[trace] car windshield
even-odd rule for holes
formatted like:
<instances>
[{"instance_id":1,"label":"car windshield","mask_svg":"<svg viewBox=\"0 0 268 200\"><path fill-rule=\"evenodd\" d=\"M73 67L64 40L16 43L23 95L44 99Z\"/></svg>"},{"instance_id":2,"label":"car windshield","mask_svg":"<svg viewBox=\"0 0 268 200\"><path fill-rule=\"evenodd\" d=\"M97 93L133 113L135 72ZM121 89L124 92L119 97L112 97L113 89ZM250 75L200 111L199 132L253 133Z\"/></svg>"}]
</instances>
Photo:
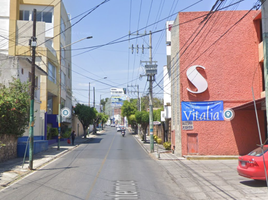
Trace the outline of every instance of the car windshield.
<instances>
[{"instance_id":1,"label":"car windshield","mask_svg":"<svg viewBox=\"0 0 268 200\"><path fill-rule=\"evenodd\" d=\"M249 153L248 155L253 156L262 156L263 154L262 155L262 151L261 147L259 147ZM263 149L263 151L265 154L268 150L268 146L264 146Z\"/></svg>"}]
</instances>

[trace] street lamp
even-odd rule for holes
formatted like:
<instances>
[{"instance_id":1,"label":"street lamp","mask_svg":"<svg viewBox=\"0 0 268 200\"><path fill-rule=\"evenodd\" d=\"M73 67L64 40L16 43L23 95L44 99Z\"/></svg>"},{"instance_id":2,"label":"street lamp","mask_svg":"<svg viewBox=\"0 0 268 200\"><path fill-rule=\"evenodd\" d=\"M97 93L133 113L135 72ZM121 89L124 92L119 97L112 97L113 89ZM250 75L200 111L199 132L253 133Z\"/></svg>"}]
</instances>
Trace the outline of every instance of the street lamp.
<instances>
[{"instance_id":1,"label":"street lamp","mask_svg":"<svg viewBox=\"0 0 268 200\"><path fill-rule=\"evenodd\" d=\"M59 73L59 100L58 117L58 148L57 148L59 151L60 147L60 143L61 127L61 68L62 50L63 50L67 47L79 42L86 39L90 39L94 37L90 36L88 37L86 37L81 39L77 41L64 46L65 47L60 47L60 53L59 51L60 57L59 55L60 60Z\"/></svg>"}]
</instances>

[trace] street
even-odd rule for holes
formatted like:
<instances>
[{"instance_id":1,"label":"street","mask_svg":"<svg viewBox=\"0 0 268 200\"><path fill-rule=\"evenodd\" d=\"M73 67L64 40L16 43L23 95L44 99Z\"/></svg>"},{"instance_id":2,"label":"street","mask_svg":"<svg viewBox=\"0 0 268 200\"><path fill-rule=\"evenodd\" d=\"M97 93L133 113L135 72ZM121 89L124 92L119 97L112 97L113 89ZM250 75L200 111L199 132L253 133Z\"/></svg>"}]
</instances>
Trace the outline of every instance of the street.
<instances>
[{"instance_id":1,"label":"street","mask_svg":"<svg viewBox=\"0 0 268 200\"><path fill-rule=\"evenodd\" d=\"M127 132L125 137L122 137L120 132L116 132L116 127L106 127L105 131L90 140L81 144L72 150L42 168L38 169L31 174L21 179L5 189L0 191L0 199L10 200L63 199L103 199L152 199L156 200L169 199L203 200L210 199L267 199L268 193L265 181L255 181L239 176L236 171L237 160L187 160L182 158L178 158L171 154L161 154L160 159L155 158L157 154L148 154L149 143L143 144L137 139L138 137Z\"/></svg>"},{"instance_id":2,"label":"street","mask_svg":"<svg viewBox=\"0 0 268 200\"><path fill-rule=\"evenodd\" d=\"M77 148L29 176L23 179L0 193L0 199L28 199L99 199L177 199L176 190L176 186L164 169L141 148L133 136L127 133L125 137L122 137L120 132L116 132L116 128L112 127L108 127L105 133L87 143L81 145Z\"/></svg>"}]
</instances>

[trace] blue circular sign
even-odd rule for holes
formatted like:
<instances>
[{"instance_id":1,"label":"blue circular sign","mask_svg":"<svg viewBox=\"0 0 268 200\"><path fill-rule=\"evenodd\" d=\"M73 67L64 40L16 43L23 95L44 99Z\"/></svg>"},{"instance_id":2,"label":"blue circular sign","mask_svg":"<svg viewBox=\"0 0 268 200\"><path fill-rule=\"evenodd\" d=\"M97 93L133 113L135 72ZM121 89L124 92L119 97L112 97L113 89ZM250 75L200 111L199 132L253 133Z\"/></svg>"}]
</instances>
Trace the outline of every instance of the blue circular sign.
<instances>
[{"instance_id":1,"label":"blue circular sign","mask_svg":"<svg viewBox=\"0 0 268 200\"><path fill-rule=\"evenodd\" d=\"M234 111L231 109L228 109L224 110L224 118L225 120L229 120L229 121L233 119L235 115Z\"/></svg>"},{"instance_id":2,"label":"blue circular sign","mask_svg":"<svg viewBox=\"0 0 268 200\"><path fill-rule=\"evenodd\" d=\"M69 108L66 107L61 110L61 114L62 116L67 118L71 116L71 112Z\"/></svg>"}]
</instances>

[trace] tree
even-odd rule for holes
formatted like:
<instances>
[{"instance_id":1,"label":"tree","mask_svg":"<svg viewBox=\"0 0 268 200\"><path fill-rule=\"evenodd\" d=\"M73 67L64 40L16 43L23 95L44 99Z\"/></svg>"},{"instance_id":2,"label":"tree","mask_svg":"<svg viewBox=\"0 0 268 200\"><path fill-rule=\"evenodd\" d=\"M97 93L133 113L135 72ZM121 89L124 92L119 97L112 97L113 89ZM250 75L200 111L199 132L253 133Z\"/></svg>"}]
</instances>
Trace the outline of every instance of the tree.
<instances>
[{"instance_id":1,"label":"tree","mask_svg":"<svg viewBox=\"0 0 268 200\"><path fill-rule=\"evenodd\" d=\"M105 100L103 99L101 99L101 104L103 107L103 113L105 110L105 105L109 99L110 98L105 98Z\"/></svg>"},{"instance_id":2,"label":"tree","mask_svg":"<svg viewBox=\"0 0 268 200\"><path fill-rule=\"evenodd\" d=\"M149 113L145 111L136 111L135 116L137 123L140 124L143 131L144 141L146 141L146 130L149 124Z\"/></svg>"},{"instance_id":3,"label":"tree","mask_svg":"<svg viewBox=\"0 0 268 200\"><path fill-rule=\"evenodd\" d=\"M30 83L23 83L18 79L14 79L14 82L9 83L9 87L1 85L0 88L0 134L14 134L20 137L25 131L25 130L29 125L29 120L30 100L29 89Z\"/></svg>"},{"instance_id":4,"label":"tree","mask_svg":"<svg viewBox=\"0 0 268 200\"><path fill-rule=\"evenodd\" d=\"M135 130L135 134L137 131L137 124L135 114L133 114L129 116L129 118L128 122L131 126L131 128Z\"/></svg>"},{"instance_id":5,"label":"tree","mask_svg":"<svg viewBox=\"0 0 268 200\"><path fill-rule=\"evenodd\" d=\"M96 123L98 124L101 123L102 125L102 131L103 129L103 124L106 123L109 117L110 116L103 114L105 113L97 113Z\"/></svg>"},{"instance_id":6,"label":"tree","mask_svg":"<svg viewBox=\"0 0 268 200\"><path fill-rule=\"evenodd\" d=\"M134 115L137 110L136 105L128 101L124 101L123 105L121 108L122 113L121 111L122 116L126 116L129 122L129 116Z\"/></svg>"},{"instance_id":7,"label":"tree","mask_svg":"<svg viewBox=\"0 0 268 200\"><path fill-rule=\"evenodd\" d=\"M149 96L145 96L141 98L141 109L147 111L147 110L149 107ZM155 98L153 98L153 107L156 108L162 108L163 106L163 99Z\"/></svg>"},{"instance_id":8,"label":"tree","mask_svg":"<svg viewBox=\"0 0 268 200\"><path fill-rule=\"evenodd\" d=\"M77 103L74 109L75 113L78 117L78 118L81 123L83 127L84 133L84 138L86 138L86 131L90 124L92 124L94 119L96 118L97 112L95 108L94 107L90 107L83 104L81 104Z\"/></svg>"},{"instance_id":9,"label":"tree","mask_svg":"<svg viewBox=\"0 0 268 200\"><path fill-rule=\"evenodd\" d=\"M161 111L163 111L163 108L159 108L161 109L153 110L153 121L159 121L160 123L161 119Z\"/></svg>"}]
</instances>

